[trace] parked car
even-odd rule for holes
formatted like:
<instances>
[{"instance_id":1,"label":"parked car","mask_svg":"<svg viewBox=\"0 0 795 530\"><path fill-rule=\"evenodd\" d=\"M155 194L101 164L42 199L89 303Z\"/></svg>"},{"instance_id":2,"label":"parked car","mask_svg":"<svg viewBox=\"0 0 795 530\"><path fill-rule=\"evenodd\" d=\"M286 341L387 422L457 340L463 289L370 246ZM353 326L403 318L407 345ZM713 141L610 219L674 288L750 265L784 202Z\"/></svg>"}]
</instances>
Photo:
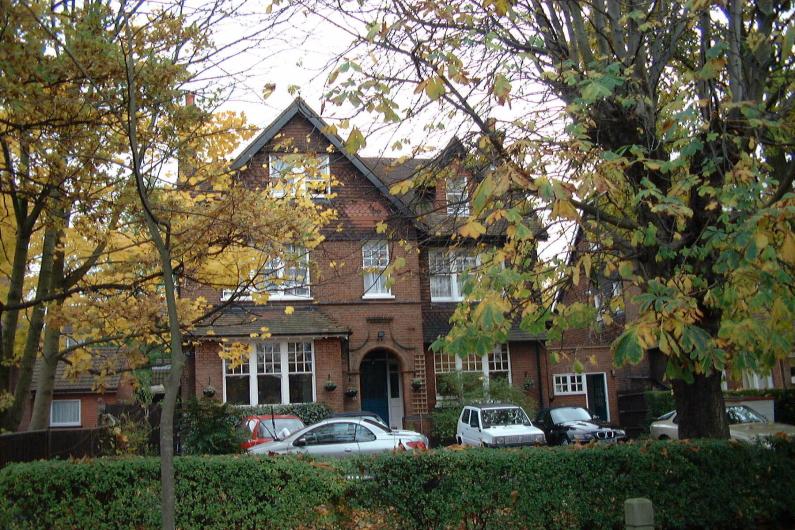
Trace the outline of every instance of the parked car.
<instances>
[{"instance_id":1,"label":"parked car","mask_svg":"<svg viewBox=\"0 0 795 530\"><path fill-rule=\"evenodd\" d=\"M464 407L459 417L456 435L457 443L463 445L481 447L511 447L541 445L546 443L544 433L533 425L526 413L521 407L510 404L490 404L486 405L469 405Z\"/></svg>"},{"instance_id":2,"label":"parked car","mask_svg":"<svg viewBox=\"0 0 795 530\"><path fill-rule=\"evenodd\" d=\"M337 412L332 414L329 418L367 418L376 421L381 424L386 426L388 424L377 414L372 412L366 411L345 411L341 412Z\"/></svg>"},{"instance_id":3,"label":"parked car","mask_svg":"<svg viewBox=\"0 0 795 530\"><path fill-rule=\"evenodd\" d=\"M779 423L770 422L762 415L745 405L733 404L726 407L727 418L729 425L730 437L736 440L753 443L778 434L782 434L795 440L795 426ZM651 437L659 440L678 439L678 423L676 410L659 417L650 427Z\"/></svg>"},{"instance_id":4,"label":"parked car","mask_svg":"<svg viewBox=\"0 0 795 530\"><path fill-rule=\"evenodd\" d=\"M378 422L368 418L330 418L300 430L281 440L257 445L249 449L249 454L305 454L322 457L342 457L402 450L428 449L428 439L420 433L402 430L393 430Z\"/></svg>"},{"instance_id":5,"label":"parked car","mask_svg":"<svg viewBox=\"0 0 795 530\"><path fill-rule=\"evenodd\" d=\"M254 415L245 417L244 424L250 433L250 437L241 444L242 449L247 449L256 445L286 438L292 433L304 428L306 426L301 419L293 415Z\"/></svg>"},{"instance_id":6,"label":"parked car","mask_svg":"<svg viewBox=\"0 0 795 530\"><path fill-rule=\"evenodd\" d=\"M601 443L613 443L627 440L625 430L606 425L584 408L570 406L541 409L534 423L545 432L547 442L551 445L566 445L574 443L587 443L594 441Z\"/></svg>"}]
</instances>

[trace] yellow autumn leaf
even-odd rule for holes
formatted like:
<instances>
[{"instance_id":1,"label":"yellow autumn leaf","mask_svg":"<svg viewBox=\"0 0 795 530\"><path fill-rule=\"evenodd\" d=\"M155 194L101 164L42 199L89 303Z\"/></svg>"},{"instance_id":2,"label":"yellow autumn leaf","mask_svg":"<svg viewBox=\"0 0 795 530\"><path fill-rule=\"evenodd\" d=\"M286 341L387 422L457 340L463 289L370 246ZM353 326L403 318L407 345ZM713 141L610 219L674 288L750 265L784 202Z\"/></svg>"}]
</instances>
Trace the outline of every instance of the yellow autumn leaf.
<instances>
[{"instance_id":1,"label":"yellow autumn leaf","mask_svg":"<svg viewBox=\"0 0 795 530\"><path fill-rule=\"evenodd\" d=\"M578 218L577 210L571 202L567 200L556 200L553 204L551 215L551 218L563 218L576 221Z\"/></svg>"},{"instance_id":2,"label":"yellow autumn leaf","mask_svg":"<svg viewBox=\"0 0 795 530\"><path fill-rule=\"evenodd\" d=\"M785 237L779 253L782 260L792 265L795 265L795 236L791 233L787 233Z\"/></svg>"},{"instance_id":3,"label":"yellow autumn leaf","mask_svg":"<svg viewBox=\"0 0 795 530\"><path fill-rule=\"evenodd\" d=\"M284 312L286 315L290 315L294 313L294 307L292 306L286 306L284 310Z\"/></svg>"},{"instance_id":4,"label":"yellow autumn leaf","mask_svg":"<svg viewBox=\"0 0 795 530\"><path fill-rule=\"evenodd\" d=\"M486 232L486 228L479 222L475 220L471 220L459 228L459 232L461 236L476 239L481 235Z\"/></svg>"}]
</instances>

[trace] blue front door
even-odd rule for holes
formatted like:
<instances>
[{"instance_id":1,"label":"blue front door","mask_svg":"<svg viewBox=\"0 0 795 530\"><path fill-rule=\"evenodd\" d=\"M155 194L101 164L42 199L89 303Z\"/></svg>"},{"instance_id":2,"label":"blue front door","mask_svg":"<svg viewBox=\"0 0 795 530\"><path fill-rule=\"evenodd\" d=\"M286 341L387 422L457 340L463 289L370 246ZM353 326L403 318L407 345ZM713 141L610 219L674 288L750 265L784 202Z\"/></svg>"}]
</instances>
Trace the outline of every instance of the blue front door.
<instances>
[{"instance_id":1,"label":"blue front door","mask_svg":"<svg viewBox=\"0 0 795 530\"><path fill-rule=\"evenodd\" d=\"M361 397L361 402L362 410L372 412L377 414L389 425L390 418L389 417L388 386L387 382L388 374L388 363L385 355L379 355L375 353L370 355L362 361L360 369Z\"/></svg>"}]
</instances>

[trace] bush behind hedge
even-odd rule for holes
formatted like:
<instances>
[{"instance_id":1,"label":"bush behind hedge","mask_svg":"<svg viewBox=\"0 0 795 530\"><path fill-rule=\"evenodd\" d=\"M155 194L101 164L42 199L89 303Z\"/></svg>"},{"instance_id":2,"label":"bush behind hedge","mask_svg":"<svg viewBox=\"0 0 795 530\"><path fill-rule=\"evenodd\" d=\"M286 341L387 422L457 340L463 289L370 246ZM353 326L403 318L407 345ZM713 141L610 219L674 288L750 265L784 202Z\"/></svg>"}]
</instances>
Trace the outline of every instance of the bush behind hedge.
<instances>
[{"instance_id":1,"label":"bush behind hedge","mask_svg":"<svg viewBox=\"0 0 795 530\"><path fill-rule=\"evenodd\" d=\"M281 415L294 415L298 417L307 425L313 424L327 418L333 413L327 404L317 402L311 403L276 405L267 405L232 407L231 410L241 419L247 416L254 415L268 415L272 414Z\"/></svg>"},{"instance_id":2,"label":"bush behind hedge","mask_svg":"<svg viewBox=\"0 0 795 530\"><path fill-rule=\"evenodd\" d=\"M533 448L514 450L479 449L389 454L332 464L291 457L261 458L245 456L182 457L177 459L177 523L180 528L337 528L368 524L381 528L623 528L623 500L641 495L653 500L658 528L750 528L762 523L786 529L795 522L795 462L791 454L737 443L707 441L698 443L662 442L581 448ZM53 461L10 465L0 471L0 528L157 528L159 506L158 459L136 458L70 462Z\"/></svg>"}]
</instances>

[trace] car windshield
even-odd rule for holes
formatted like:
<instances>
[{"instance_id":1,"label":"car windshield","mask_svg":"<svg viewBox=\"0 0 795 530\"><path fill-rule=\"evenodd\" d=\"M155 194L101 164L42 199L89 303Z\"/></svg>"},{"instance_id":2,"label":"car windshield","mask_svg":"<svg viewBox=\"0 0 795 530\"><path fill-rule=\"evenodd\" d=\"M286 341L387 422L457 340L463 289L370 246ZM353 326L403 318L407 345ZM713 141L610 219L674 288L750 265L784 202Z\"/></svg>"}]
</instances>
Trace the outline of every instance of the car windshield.
<instances>
[{"instance_id":1,"label":"car windshield","mask_svg":"<svg viewBox=\"0 0 795 530\"><path fill-rule=\"evenodd\" d=\"M726 409L729 424L758 423L766 423L766 419L755 411L744 405L738 405L736 406L731 406Z\"/></svg>"},{"instance_id":2,"label":"car windshield","mask_svg":"<svg viewBox=\"0 0 795 530\"><path fill-rule=\"evenodd\" d=\"M588 411L579 407L568 407L564 408L552 409L550 412L553 422L557 424L575 421L592 421L592 416Z\"/></svg>"},{"instance_id":3,"label":"car windshield","mask_svg":"<svg viewBox=\"0 0 795 530\"><path fill-rule=\"evenodd\" d=\"M260 422L259 436L262 438L268 438L277 439L279 438L278 434L282 432L285 428L290 434L304 427L300 420L291 418L277 418L273 419L267 418L263 418Z\"/></svg>"},{"instance_id":4,"label":"car windshield","mask_svg":"<svg viewBox=\"0 0 795 530\"><path fill-rule=\"evenodd\" d=\"M488 409L482 410L482 417L483 427L487 428L495 426L514 425L527 425L531 424L529 419L523 410L518 407L512 407L510 408Z\"/></svg>"}]
</instances>

